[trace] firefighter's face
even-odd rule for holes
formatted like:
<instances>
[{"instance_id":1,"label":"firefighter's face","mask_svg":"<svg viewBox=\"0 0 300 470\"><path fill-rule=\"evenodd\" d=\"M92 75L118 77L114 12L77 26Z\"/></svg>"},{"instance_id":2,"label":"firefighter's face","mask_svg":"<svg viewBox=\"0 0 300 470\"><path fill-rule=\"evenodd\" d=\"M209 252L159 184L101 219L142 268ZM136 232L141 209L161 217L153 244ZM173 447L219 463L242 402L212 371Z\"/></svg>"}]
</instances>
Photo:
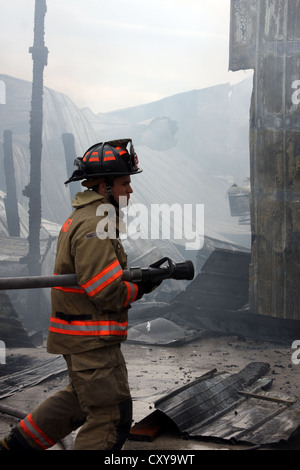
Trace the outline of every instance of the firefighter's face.
<instances>
[{"instance_id":1,"label":"firefighter's face","mask_svg":"<svg viewBox=\"0 0 300 470\"><path fill-rule=\"evenodd\" d=\"M129 175L125 175L125 176L118 177L114 179L113 184L111 189L114 197L115 201L119 201L119 198L125 196L127 199L127 205L128 205L130 197L130 195L133 191L131 185L131 179Z\"/></svg>"}]
</instances>

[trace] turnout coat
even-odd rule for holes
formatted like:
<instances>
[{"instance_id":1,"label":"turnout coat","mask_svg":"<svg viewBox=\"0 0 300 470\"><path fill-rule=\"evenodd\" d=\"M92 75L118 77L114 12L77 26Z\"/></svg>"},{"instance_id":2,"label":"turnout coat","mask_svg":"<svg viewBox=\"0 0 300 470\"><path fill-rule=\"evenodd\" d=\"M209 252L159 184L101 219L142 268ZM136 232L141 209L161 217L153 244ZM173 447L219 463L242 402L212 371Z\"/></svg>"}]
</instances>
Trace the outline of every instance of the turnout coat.
<instances>
[{"instance_id":1,"label":"turnout coat","mask_svg":"<svg viewBox=\"0 0 300 470\"><path fill-rule=\"evenodd\" d=\"M122 280L122 270L127 267L127 256L118 237L120 221L117 211L105 197L90 189L81 193L77 193L73 201L74 211L63 225L58 238L56 259L54 269L54 274L69 274L76 273L78 285L74 286L52 288L51 294L52 308L47 346L48 352L56 354L68 354L79 353L122 342L127 338L128 315L128 308L138 297L138 286L134 283ZM108 207L112 208L108 212L114 216L111 222L110 227L115 223L114 237L106 227L103 231L104 219L108 215L105 211Z\"/></svg>"}]
</instances>

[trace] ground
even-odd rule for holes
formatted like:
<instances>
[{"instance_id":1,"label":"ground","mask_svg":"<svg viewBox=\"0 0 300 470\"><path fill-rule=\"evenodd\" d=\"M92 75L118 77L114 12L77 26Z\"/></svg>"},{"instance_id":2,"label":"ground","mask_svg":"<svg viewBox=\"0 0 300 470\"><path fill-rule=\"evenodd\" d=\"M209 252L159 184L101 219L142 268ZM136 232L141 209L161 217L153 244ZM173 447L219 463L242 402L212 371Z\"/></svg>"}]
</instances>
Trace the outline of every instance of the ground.
<instances>
[{"instance_id":1,"label":"ground","mask_svg":"<svg viewBox=\"0 0 300 470\"><path fill-rule=\"evenodd\" d=\"M272 390L279 391L288 395L292 398L299 398L300 386L300 367L297 363L297 351L292 346L253 340L234 336L225 336L212 334L181 346L170 346L166 347L131 344L127 342L122 346L128 367L129 380L132 392L134 409L133 413L134 423L138 422L153 411L155 401L172 390L190 382L212 369L234 373L238 372L251 362L266 362L270 364L269 374L273 379ZM0 404L7 405L29 413L39 403L59 389L68 381L66 374L62 374L57 377L43 382L38 385L24 389L7 398L0 400ZM151 442L126 441L124 450L169 449L184 450L195 449L237 449L225 443L211 443L182 439L177 431L172 429ZM0 436L4 436L19 419L5 414L0 414ZM63 449L58 444L55 449Z\"/></svg>"}]
</instances>

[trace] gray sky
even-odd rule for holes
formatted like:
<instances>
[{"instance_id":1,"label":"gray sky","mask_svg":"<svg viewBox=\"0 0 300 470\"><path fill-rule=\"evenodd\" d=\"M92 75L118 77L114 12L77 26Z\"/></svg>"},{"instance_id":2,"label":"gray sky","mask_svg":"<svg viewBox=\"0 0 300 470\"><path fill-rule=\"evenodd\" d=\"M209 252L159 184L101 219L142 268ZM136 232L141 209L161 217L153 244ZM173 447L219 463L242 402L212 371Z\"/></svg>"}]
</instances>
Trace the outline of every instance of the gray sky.
<instances>
[{"instance_id":1,"label":"gray sky","mask_svg":"<svg viewBox=\"0 0 300 470\"><path fill-rule=\"evenodd\" d=\"M44 75L44 85L68 95L79 108L88 107L95 113L114 110L147 103L175 94L228 82L236 83L246 78L250 72L228 72L230 11L230 0L47 0L47 13L45 19L45 44L49 50L48 63ZM28 51L33 42L34 0L2 0L0 8L1 27L0 31L1 45L1 73L32 81L32 58Z\"/></svg>"}]
</instances>

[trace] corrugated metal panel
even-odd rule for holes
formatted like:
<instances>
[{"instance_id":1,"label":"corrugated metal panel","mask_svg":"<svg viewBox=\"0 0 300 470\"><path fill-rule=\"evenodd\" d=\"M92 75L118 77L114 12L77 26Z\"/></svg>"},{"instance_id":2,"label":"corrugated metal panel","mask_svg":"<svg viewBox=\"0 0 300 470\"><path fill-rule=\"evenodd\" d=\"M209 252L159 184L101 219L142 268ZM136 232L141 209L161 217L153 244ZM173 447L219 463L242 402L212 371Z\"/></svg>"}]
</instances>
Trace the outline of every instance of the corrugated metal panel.
<instances>
[{"instance_id":1,"label":"corrugated metal panel","mask_svg":"<svg viewBox=\"0 0 300 470\"><path fill-rule=\"evenodd\" d=\"M286 396L273 395L268 392L262 392L262 386L269 382L261 379L269 370L269 365L265 363L251 363L237 374L214 374L210 377L205 376L173 392L159 400L155 404L156 409L168 416L177 426L181 433L187 437L196 438L208 437L255 444L269 444L276 443L281 440L286 440L300 427L300 409L299 402Z\"/></svg>"},{"instance_id":2,"label":"corrugated metal panel","mask_svg":"<svg viewBox=\"0 0 300 470\"><path fill-rule=\"evenodd\" d=\"M195 280L189 285L187 289L175 298L175 302L183 303L203 309L207 308L210 309L235 310L240 309L248 303L249 279L249 273L250 253L237 251L216 249L210 256Z\"/></svg>"}]
</instances>

